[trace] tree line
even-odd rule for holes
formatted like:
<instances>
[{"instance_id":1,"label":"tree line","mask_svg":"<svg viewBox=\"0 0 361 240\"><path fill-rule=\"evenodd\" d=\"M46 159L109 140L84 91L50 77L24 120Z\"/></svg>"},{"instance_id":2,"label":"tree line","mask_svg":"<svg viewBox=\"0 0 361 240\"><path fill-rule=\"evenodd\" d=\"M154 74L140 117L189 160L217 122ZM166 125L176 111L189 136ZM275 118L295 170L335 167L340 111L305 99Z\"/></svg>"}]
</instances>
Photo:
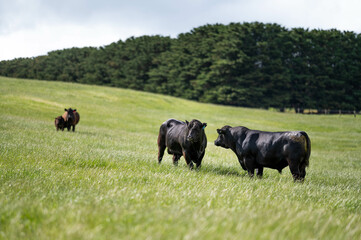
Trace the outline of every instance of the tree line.
<instances>
[{"instance_id":1,"label":"tree line","mask_svg":"<svg viewBox=\"0 0 361 240\"><path fill-rule=\"evenodd\" d=\"M282 110L286 108L305 109L326 109L359 110L361 101L361 35L353 32L333 30L312 30L300 28L287 29L277 24L254 23L238 23L205 25L194 29L189 32L180 34L175 38L157 35L151 36L132 37L101 47L93 47L75 48L53 51L44 56L29 58L21 58L0 62L0 75L12 77L84 83L127 88L165 94L208 103L260 108L277 108Z\"/></svg>"}]
</instances>

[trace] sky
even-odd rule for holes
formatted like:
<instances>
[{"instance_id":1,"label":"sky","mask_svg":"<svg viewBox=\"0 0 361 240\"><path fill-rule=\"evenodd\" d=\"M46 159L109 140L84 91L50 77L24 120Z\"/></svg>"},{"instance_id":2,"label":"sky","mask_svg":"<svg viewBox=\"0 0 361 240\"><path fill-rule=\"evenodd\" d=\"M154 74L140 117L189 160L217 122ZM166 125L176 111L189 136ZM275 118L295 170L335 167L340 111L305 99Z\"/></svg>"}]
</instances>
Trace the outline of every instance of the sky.
<instances>
[{"instance_id":1,"label":"sky","mask_svg":"<svg viewBox=\"0 0 361 240\"><path fill-rule=\"evenodd\" d=\"M181 33L186 33L197 27L207 24L228 24L232 22L251 22L276 23L287 28L301 27L311 29L337 29L341 31L352 31L356 33L361 33L361 1L357 0L82 0L0 0L0 60L8 60L21 57L33 57L46 54L50 51L74 47L82 47L89 46L98 47L129 38L145 35L158 35L176 37Z\"/></svg>"}]
</instances>

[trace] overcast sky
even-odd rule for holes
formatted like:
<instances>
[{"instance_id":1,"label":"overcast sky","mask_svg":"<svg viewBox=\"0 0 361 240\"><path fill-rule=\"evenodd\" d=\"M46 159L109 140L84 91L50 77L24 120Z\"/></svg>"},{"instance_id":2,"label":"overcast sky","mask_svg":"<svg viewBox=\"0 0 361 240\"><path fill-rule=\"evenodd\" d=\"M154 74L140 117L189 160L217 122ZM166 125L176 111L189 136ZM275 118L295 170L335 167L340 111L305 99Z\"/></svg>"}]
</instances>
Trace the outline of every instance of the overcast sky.
<instances>
[{"instance_id":1,"label":"overcast sky","mask_svg":"<svg viewBox=\"0 0 361 240\"><path fill-rule=\"evenodd\" d=\"M238 22L250 22L257 21L267 23L276 23L288 28L299 27L314 29L329 29L333 28L361 33L361 0L217 0L95 0L0 0L0 60L6 60L21 57L30 57L44 55L53 50L75 47L93 46L97 47L107 45L120 39L124 40L132 36L151 35L159 35L175 37L180 33L185 33L196 27L207 24Z\"/></svg>"}]
</instances>

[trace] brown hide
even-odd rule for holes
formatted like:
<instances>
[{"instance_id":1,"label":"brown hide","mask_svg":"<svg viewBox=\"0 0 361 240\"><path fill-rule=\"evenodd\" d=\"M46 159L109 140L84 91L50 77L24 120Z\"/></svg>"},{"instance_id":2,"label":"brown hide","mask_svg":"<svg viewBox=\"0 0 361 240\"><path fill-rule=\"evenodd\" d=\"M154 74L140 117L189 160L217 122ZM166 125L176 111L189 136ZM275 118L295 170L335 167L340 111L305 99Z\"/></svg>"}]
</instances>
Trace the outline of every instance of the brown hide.
<instances>
[{"instance_id":1,"label":"brown hide","mask_svg":"<svg viewBox=\"0 0 361 240\"><path fill-rule=\"evenodd\" d=\"M62 116L65 122L66 121L67 123L68 117L68 112L64 112L64 114Z\"/></svg>"},{"instance_id":2,"label":"brown hide","mask_svg":"<svg viewBox=\"0 0 361 240\"><path fill-rule=\"evenodd\" d=\"M80 120L80 116L78 112L76 110L74 113L75 118L74 125L78 124L79 120Z\"/></svg>"}]
</instances>

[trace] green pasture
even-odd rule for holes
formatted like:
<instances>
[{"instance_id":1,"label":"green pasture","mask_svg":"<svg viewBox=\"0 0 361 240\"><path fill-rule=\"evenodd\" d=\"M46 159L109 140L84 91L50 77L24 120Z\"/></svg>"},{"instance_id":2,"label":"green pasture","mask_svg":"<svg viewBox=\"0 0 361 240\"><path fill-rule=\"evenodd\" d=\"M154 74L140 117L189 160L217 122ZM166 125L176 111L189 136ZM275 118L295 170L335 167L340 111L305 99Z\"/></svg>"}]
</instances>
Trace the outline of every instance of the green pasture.
<instances>
[{"instance_id":1,"label":"green pasture","mask_svg":"<svg viewBox=\"0 0 361 240\"><path fill-rule=\"evenodd\" d=\"M261 110L204 104L167 96L121 89L69 83L14 79L0 77L0 239L198 239L361 239L361 116L343 115L301 115ZM216 129L225 125L242 126L269 131L302 130L307 131L312 143L310 163L304 183L294 183L287 167L280 176L276 170L265 169L263 179L250 179L230 150L215 147L213 143L217 136ZM206 130L208 144L201 170L189 170L182 157L177 168L173 166L171 156L166 154L161 165L157 163L157 138L159 127L169 117L187 121L195 118L208 123ZM76 108L80 114L80 120L75 132L56 132L53 119L69 107Z\"/></svg>"}]
</instances>

